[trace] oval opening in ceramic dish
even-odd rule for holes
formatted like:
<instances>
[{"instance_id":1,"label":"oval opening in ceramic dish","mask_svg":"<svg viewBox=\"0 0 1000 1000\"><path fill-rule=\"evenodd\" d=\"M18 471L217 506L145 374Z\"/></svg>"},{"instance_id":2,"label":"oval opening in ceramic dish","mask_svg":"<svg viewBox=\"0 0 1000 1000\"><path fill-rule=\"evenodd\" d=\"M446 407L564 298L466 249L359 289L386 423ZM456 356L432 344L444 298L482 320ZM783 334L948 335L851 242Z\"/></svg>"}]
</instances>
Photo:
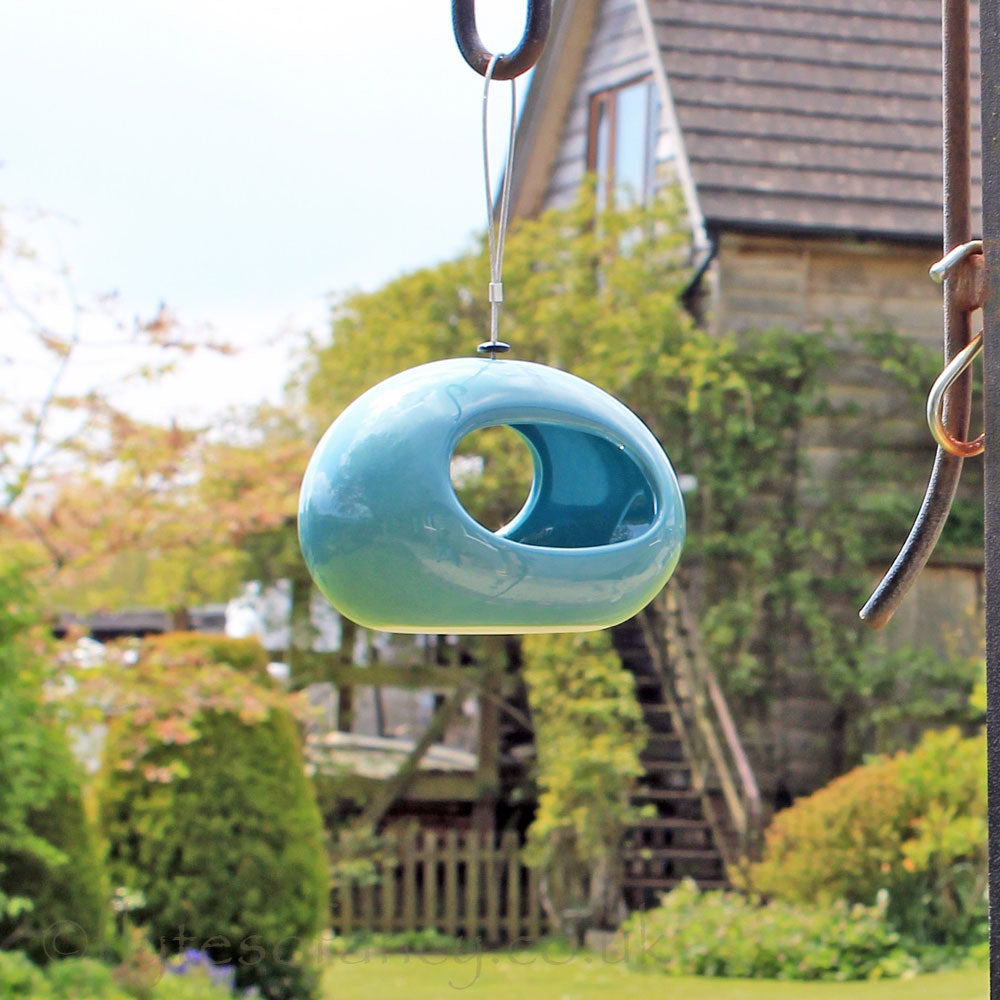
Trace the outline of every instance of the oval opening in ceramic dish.
<instances>
[{"instance_id":1,"label":"oval opening in ceramic dish","mask_svg":"<svg viewBox=\"0 0 1000 1000\"><path fill-rule=\"evenodd\" d=\"M492 431L504 427L515 431L530 449L534 473L528 497L520 511L502 528L492 529L498 536L524 545L559 548L594 548L632 540L648 531L656 516L656 501L651 483L638 463L624 446L600 435L562 424L541 422L498 425L487 429Z\"/></svg>"},{"instance_id":2,"label":"oval opening in ceramic dish","mask_svg":"<svg viewBox=\"0 0 1000 1000\"><path fill-rule=\"evenodd\" d=\"M508 425L493 425L475 430L465 435L455 448L450 461L450 481L461 505L478 523L491 532L496 532L511 522L524 507L530 495L535 473L535 463L532 450L525 438Z\"/></svg>"}]
</instances>

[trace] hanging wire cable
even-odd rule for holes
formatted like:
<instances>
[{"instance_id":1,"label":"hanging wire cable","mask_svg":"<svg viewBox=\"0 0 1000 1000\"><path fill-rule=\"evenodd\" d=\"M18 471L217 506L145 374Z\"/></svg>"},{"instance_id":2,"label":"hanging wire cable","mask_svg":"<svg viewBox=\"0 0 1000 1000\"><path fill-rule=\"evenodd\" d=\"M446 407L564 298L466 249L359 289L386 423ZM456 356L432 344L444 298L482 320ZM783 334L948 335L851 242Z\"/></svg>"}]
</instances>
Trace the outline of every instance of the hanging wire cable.
<instances>
[{"instance_id":1,"label":"hanging wire cable","mask_svg":"<svg viewBox=\"0 0 1000 1000\"><path fill-rule=\"evenodd\" d=\"M494 212L493 193L489 163L488 118L489 90L495 68L502 55L497 53L491 57L485 73L482 118L482 131L485 189L487 210L490 269L490 280L488 292L490 305L490 340L478 346L478 352L484 354L488 353L493 357L510 349L509 345L499 340L499 315L503 299L502 270L505 241L509 217L510 189L516 132L516 81L511 78L511 108L507 158L497 208Z\"/></svg>"}]
</instances>

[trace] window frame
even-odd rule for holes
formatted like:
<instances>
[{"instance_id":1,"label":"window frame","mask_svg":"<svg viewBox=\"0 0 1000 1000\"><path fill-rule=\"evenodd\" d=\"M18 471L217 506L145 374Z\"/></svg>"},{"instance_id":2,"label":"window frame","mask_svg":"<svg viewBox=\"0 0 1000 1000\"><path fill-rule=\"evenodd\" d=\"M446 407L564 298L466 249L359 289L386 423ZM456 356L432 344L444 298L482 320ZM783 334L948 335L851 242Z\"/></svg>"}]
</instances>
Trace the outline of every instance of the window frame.
<instances>
[{"instance_id":1,"label":"window frame","mask_svg":"<svg viewBox=\"0 0 1000 1000\"><path fill-rule=\"evenodd\" d=\"M623 91L644 83L647 97L646 103L644 149L645 174L641 192L636 192L641 204L650 204L656 192L656 168L661 106L656 79L652 73L645 73L591 93L588 100L587 150L586 163L587 170L597 175L597 198L599 208L614 205L616 186L616 152L618 125L618 95ZM602 108L608 119L608 169L603 179L598 172L598 142ZM656 113L654 118L651 96L655 98Z\"/></svg>"}]
</instances>

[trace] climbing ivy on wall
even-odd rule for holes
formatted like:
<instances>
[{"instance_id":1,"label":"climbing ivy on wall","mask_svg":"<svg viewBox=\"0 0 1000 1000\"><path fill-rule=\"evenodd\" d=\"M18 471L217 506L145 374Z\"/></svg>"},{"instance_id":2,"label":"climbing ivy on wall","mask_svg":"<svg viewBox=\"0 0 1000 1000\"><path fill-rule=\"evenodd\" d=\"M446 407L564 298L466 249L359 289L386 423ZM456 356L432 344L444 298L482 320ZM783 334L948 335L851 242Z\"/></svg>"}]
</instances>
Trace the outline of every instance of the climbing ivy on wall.
<instances>
[{"instance_id":1,"label":"climbing ivy on wall","mask_svg":"<svg viewBox=\"0 0 1000 1000\"><path fill-rule=\"evenodd\" d=\"M921 420L926 392L938 363L930 351L890 330L862 331L849 338L826 331L804 333L774 330L695 341L698 354L725 379L701 388L670 414L680 440L676 462L696 475L699 488L688 497L690 535L682 567L701 596L701 634L730 694L760 701L779 693L790 672L814 671L845 718L845 763L867 747L869 715L895 701L895 722L961 721L976 675L975 661L958 656L947 666L926 649L904 659L877 646L856 615L872 583L872 566L887 566L908 531L920 499L933 450L901 448L889 440L877 417L854 404L831 402L828 385L849 364L873 381L904 419ZM965 494L939 545L941 553L982 542L982 505ZM933 704L926 692L935 685L939 696ZM889 661L894 661L896 683L889 678Z\"/></svg>"}]
</instances>

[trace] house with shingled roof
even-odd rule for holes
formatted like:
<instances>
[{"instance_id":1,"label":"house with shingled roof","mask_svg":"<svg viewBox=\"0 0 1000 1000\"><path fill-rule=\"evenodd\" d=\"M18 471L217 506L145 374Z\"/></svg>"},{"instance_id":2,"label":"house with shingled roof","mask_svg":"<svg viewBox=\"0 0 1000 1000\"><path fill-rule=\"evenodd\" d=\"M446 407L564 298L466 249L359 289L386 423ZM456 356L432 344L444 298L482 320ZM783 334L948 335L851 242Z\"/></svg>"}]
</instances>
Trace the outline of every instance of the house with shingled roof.
<instances>
[{"instance_id":1,"label":"house with shingled roof","mask_svg":"<svg viewBox=\"0 0 1000 1000\"><path fill-rule=\"evenodd\" d=\"M701 324L718 332L773 328L844 332L889 328L939 350L942 320L941 289L928 279L928 268L942 253L941 9L937 0L889 0L876 6L863 0L556 0L549 43L534 73L519 125L512 191L514 216L530 216L571 203L587 172L597 173L600 197L622 190L649 199L662 184L678 184L685 200L696 280L689 300ZM764 747L744 730L765 799L774 803L810 791L836 773L829 746L838 721L816 677L803 668L772 707ZM888 643L938 648L944 656L950 627L981 609L982 553L929 566L887 630ZM892 459L930 468L933 447L921 415L889 398L871 365L846 366L828 390L832 400L853 403L881 422ZM835 467L838 443L834 430L817 426L810 442L811 463L820 474ZM974 205L980 202L978 113L973 108ZM872 554L872 583L886 567L886 552ZM978 57L973 53L973 98L978 108ZM978 470L967 462L966 480L974 492Z\"/></svg>"}]
</instances>

